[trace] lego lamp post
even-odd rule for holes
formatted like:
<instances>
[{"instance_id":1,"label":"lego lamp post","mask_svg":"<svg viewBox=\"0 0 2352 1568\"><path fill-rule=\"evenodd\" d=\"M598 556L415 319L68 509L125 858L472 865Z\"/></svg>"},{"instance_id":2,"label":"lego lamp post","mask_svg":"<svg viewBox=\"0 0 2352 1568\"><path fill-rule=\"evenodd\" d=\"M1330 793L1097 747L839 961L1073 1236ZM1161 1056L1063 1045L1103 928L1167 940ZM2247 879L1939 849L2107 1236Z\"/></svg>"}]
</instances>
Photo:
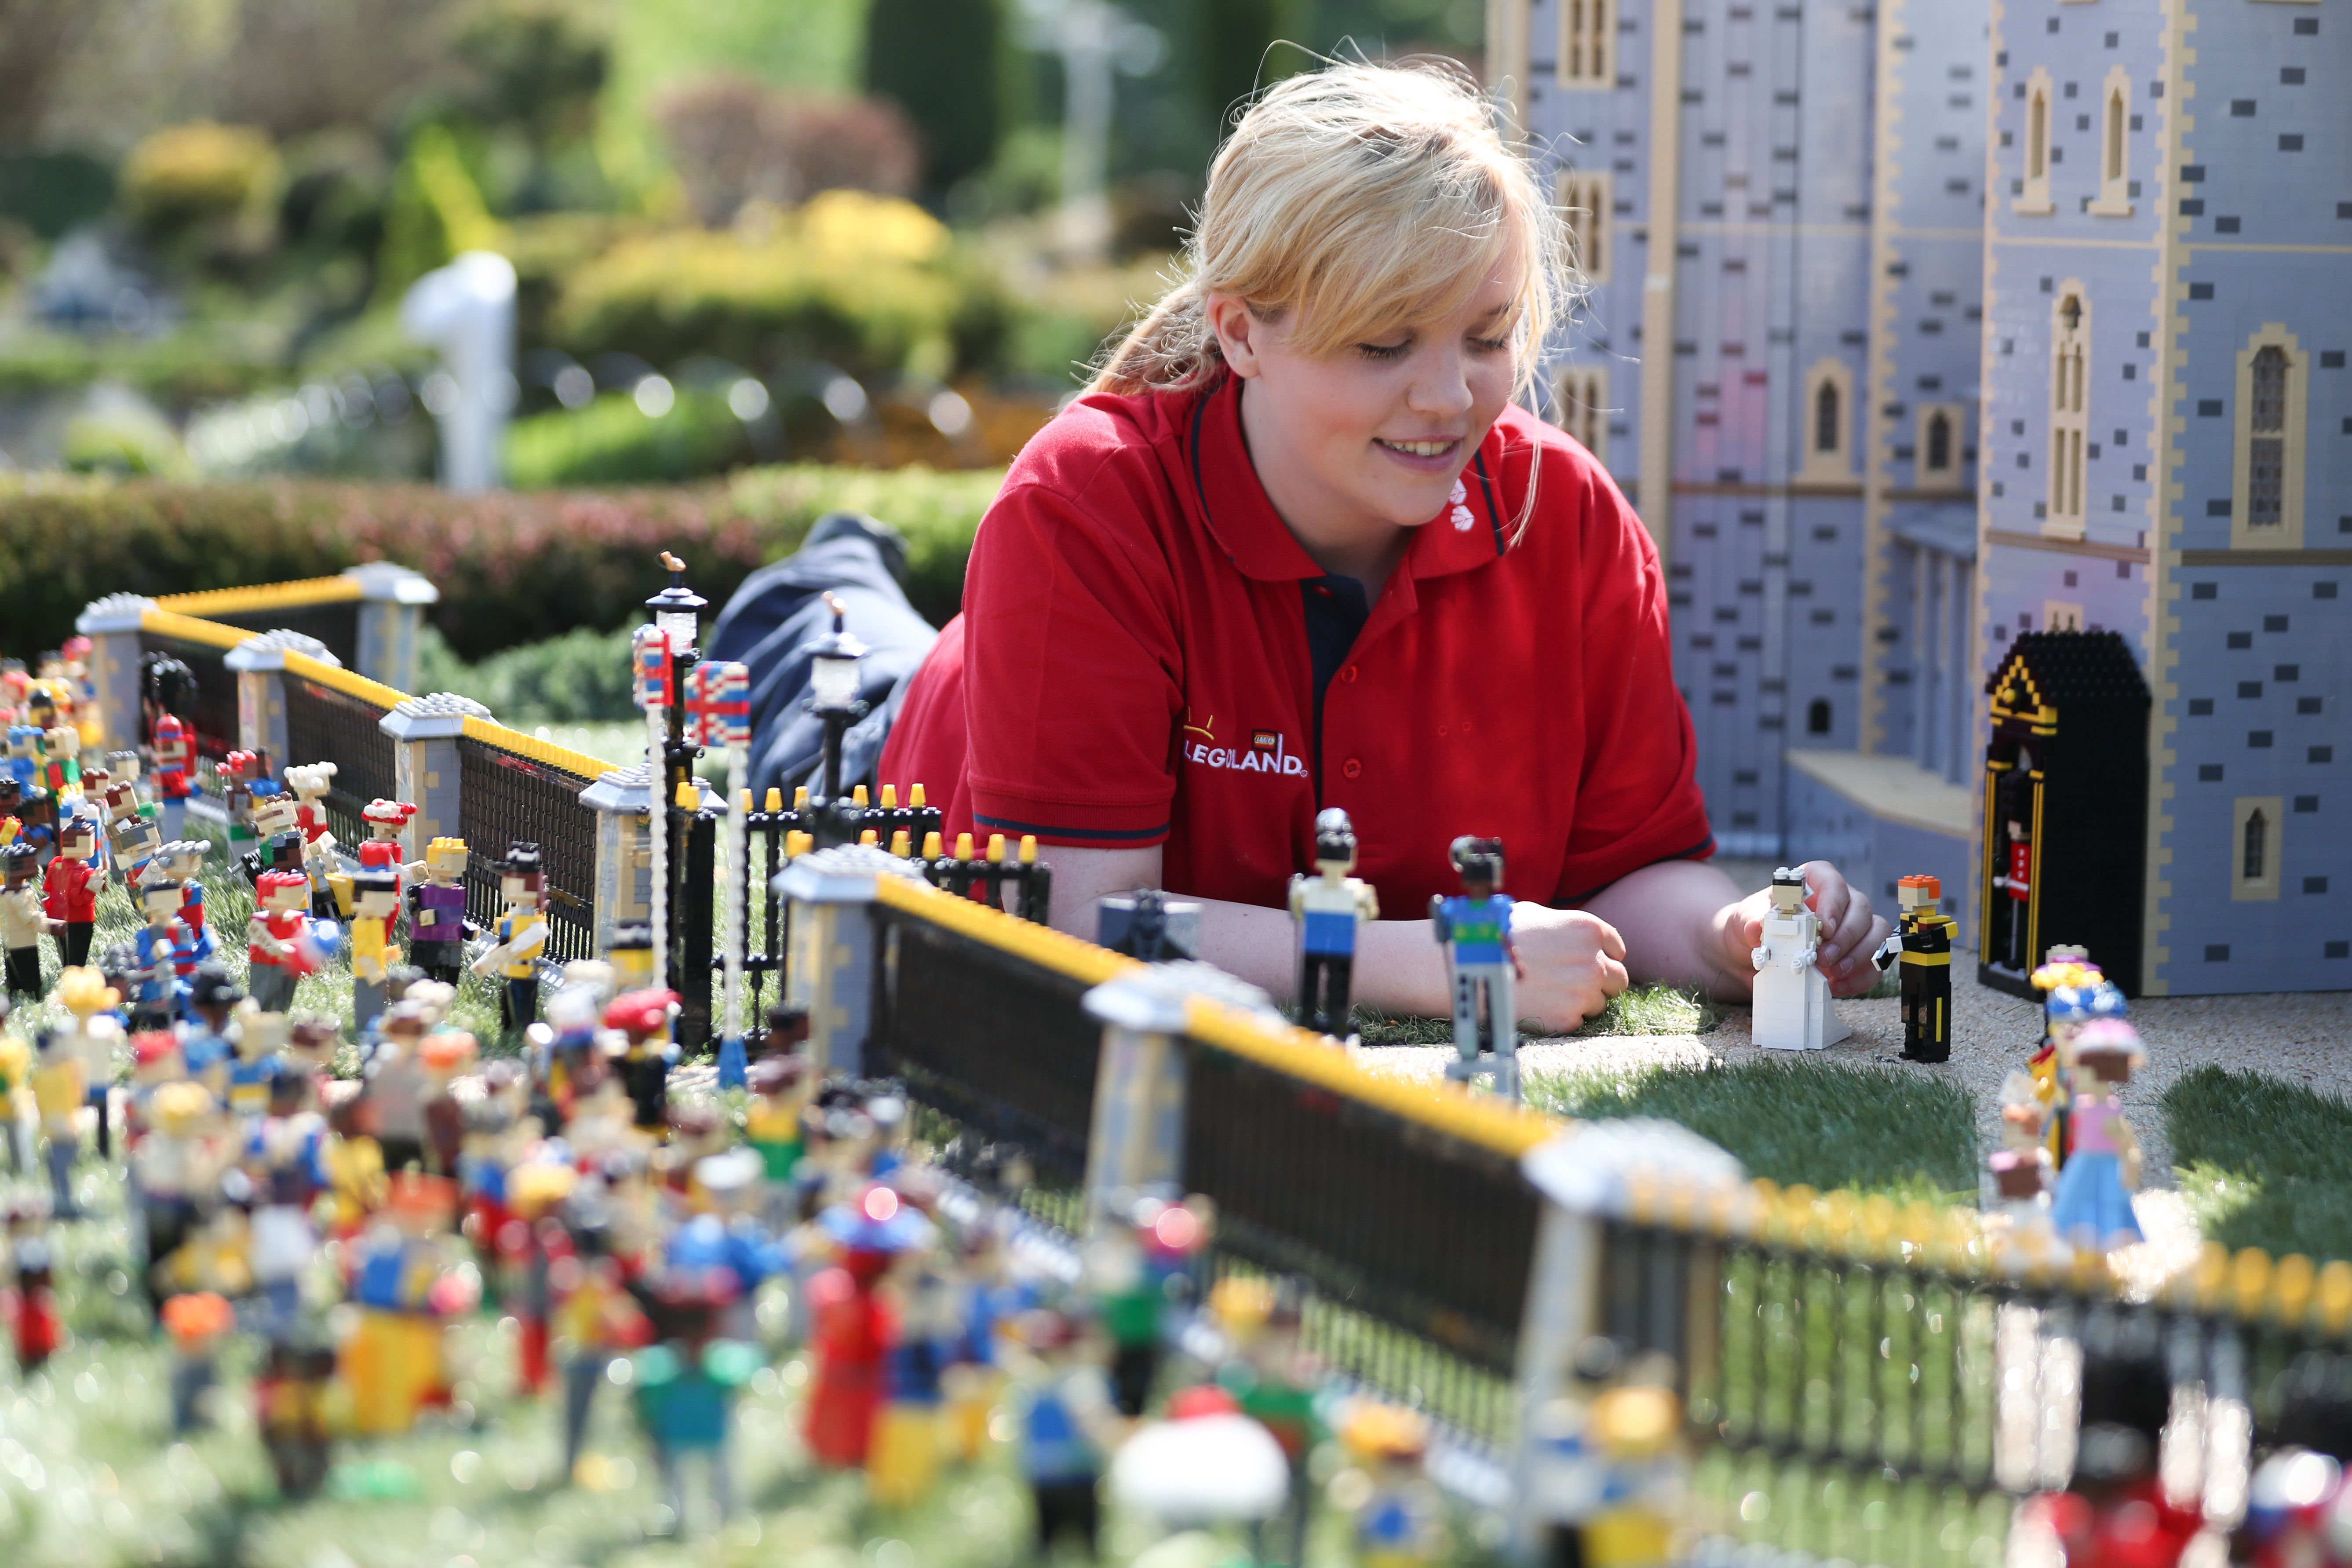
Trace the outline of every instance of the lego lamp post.
<instances>
[{"instance_id":1,"label":"lego lamp post","mask_svg":"<svg viewBox=\"0 0 2352 1568\"><path fill-rule=\"evenodd\" d=\"M656 977L666 973L668 891L667 843L665 781L668 713L674 700L668 634L656 624L638 626L633 640L634 696L647 721L646 761L653 973Z\"/></svg>"},{"instance_id":2,"label":"lego lamp post","mask_svg":"<svg viewBox=\"0 0 2352 1568\"><path fill-rule=\"evenodd\" d=\"M684 734L685 711L677 700L698 659L698 616L709 602L684 584L685 563L667 551L659 558L672 581L645 603L654 630L665 639L659 678L666 729L657 731L649 715L649 809L654 824L654 910L656 975L667 979L673 910L683 902L687 842L683 832L676 857L667 855L668 812L684 792L684 805L690 813L700 799L693 776L693 761L699 752ZM639 642L641 702L649 681L645 645ZM657 731L664 743L653 742Z\"/></svg>"},{"instance_id":3,"label":"lego lamp post","mask_svg":"<svg viewBox=\"0 0 2352 1568\"><path fill-rule=\"evenodd\" d=\"M749 790L742 782L749 774L749 667L738 662L708 661L698 664L689 674L687 701L690 742L724 747L729 769L729 801L724 919L724 1021L718 1063L721 1088L743 1087L748 1082L748 1064L742 1036L741 1008L749 851L748 830Z\"/></svg>"},{"instance_id":4,"label":"lego lamp post","mask_svg":"<svg viewBox=\"0 0 2352 1568\"><path fill-rule=\"evenodd\" d=\"M813 649L811 707L824 723L823 801L831 809L824 820L830 822L838 817L837 803L842 791L841 755L845 731L866 712L866 705L858 700L860 663L867 649L862 642L845 630L845 606L829 592L824 599L834 616L831 633L818 640Z\"/></svg>"}]
</instances>

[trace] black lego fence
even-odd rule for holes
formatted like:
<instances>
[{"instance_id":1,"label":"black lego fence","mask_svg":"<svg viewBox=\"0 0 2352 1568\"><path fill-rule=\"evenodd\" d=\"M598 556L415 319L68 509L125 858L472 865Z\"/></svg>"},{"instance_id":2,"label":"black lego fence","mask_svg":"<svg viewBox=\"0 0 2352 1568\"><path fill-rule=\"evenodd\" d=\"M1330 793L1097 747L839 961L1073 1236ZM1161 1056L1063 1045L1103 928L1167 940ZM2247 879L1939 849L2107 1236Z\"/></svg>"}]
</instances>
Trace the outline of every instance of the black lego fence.
<instances>
[{"instance_id":1,"label":"black lego fence","mask_svg":"<svg viewBox=\"0 0 2352 1568\"><path fill-rule=\"evenodd\" d=\"M1081 999L1096 980L1064 974L901 910L877 905L882 962L869 1053L871 1071L904 1079L912 1095L991 1139L1020 1145L1040 1167L1071 1179L1083 1176L1101 1042L1101 1025L1085 1011Z\"/></svg>"},{"instance_id":2,"label":"black lego fence","mask_svg":"<svg viewBox=\"0 0 2352 1568\"><path fill-rule=\"evenodd\" d=\"M361 811L373 800L395 798L395 743L378 725L387 709L289 669L282 678L289 756L269 759L274 769L330 760L336 766L324 804L331 828L340 843L354 847L368 837Z\"/></svg>"},{"instance_id":3,"label":"black lego fence","mask_svg":"<svg viewBox=\"0 0 2352 1568\"><path fill-rule=\"evenodd\" d=\"M312 637L326 647L346 668L359 665L359 626L362 600L354 597L317 604L294 604L247 610L206 610L203 618L253 632L284 629Z\"/></svg>"},{"instance_id":4,"label":"black lego fence","mask_svg":"<svg viewBox=\"0 0 2352 1568\"><path fill-rule=\"evenodd\" d=\"M238 724L236 679L224 663L225 648L184 637L142 633L141 644L143 654L163 654L182 661L194 677L195 695L179 717L193 727L198 756L217 759L236 749Z\"/></svg>"},{"instance_id":5,"label":"black lego fence","mask_svg":"<svg viewBox=\"0 0 2352 1568\"><path fill-rule=\"evenodd\" d=\"M1426 1337L1473 1364L1504 1375L1512 1371L1540 1203L1512 1158L1196 1041L1188 1050L1185 1185L1215 1200L1223 1244L1266 1268L1311 1278L1326 1295Z\"/></svg>"},{"instance_id":6,"label":"black lego fence","mask_svg":"<svg viewBox=\"0 0 2352 1568\"><path fill-rule=\"evenodd\" d=\"M1513 1409L1509 1383L1539 1206L1512 1152L1358 1093L1311 1070L1327 1061L1353 1073L1328 1047L1278 1040L1272 1046L1246 1052L1216 1035L1188 1039L1183 1186L1212 1198L1219 1215L1213 1272L1279 1273L1307 1285L1304 1339L1328 1363L1489 1444L1507 1441ZM1051 1181L1083 1175L1103 1033L1081 1000L1122 961L1055 967L887 901L875 909L881 951L867 1070L901 1078L912 1097L986 1139L1020 1145Z\"/></svg>"},{"instance_id":7,"label":"black lego fence","mask_svg":"<svg viewBox=\"0 0 2352 1568\"><path fill-rule=\"evenodd\" d=\"M1699 1465L1696 1522L1709 1532L1816 1559L1975 1563L1998 1547L2013 1498L2065 1485L2094 1441L2111 1463L2116 1429L2136 1431L2169 1500L2225 1531L2242 1514L2251 1467L2275 1447L2302 1443L2336 1452L2352 1426L2352 1268L2208 1249L2192 1277L2143 1300L2126 1297L2096 1268L2038 1270L1990 1249L1968 1215L1778 1194L1763 1184L1747 1222L1712 1226L1650 1217L1602 1223L1598 1327L1627 1351L1662 1352L1675 1368ZM1856 1531L1865 1496L1920 1527L1909 1543Z\"/></svg>"},{"instance_id":8,"label":"black lego fence","mask_svg":"<svg viewBox=\"0 0 2352 1568\"><path fill-rule=\"evenodd\" d=\"M577 799L592 780L486 742L468 733L457 739L463 778L459 805L461 833L470 849L466 880L467 917L488 929L500 915L499 865L512 842L536 842L541 848L550 931L544 956L554 963L593 956L595 866L595 813Z\"/></svg>"}]
</instances>

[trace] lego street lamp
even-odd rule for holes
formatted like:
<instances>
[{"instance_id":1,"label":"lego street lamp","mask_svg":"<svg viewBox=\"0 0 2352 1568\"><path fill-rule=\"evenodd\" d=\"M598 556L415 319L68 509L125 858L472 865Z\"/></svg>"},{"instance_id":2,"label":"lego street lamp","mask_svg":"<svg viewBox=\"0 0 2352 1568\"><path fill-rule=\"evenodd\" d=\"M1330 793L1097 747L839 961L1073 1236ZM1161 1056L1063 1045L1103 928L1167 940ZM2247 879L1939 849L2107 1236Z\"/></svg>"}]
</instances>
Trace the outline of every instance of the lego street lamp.
<instances>
[{"instance_id":1,"label":"lego street lamp","mask_svg":"<svg viewBox=\"0 0 2352 1568\"><path fill-rule=\"evenodd\" d=\"M823 797L827 804L835 801L842 792L841 754L845 730L867 712L867 705L858 700L860 662L867 650L866 645L845 629L845 607L835 595L827 593L824 600L833 616L833 631L814 644L813 654L811 708L824 723Z\"/></svg>"},{"instance_id":2,"label":"lego street lamp","mask_svg":"<svg viewBox=\"0 0 2352 1568\"><path fill-rule=\"evenodd\" d=\"M669 585L645 601L653 626L639 629L635 647L637 704L646 712L648 726L648 808L653 864L656 974L675 989L682 989L668 974L672 911L682 905L691 816L682 825L677 855L668 854L669 809L681 802L690 815L701 798L693 775L693 763L700 749L685 739L685 707L678 700L698 660L698 616L709 602L684 584L685 563L665 550L659 559L672 577Z\"/></svg>"}]
</instances>

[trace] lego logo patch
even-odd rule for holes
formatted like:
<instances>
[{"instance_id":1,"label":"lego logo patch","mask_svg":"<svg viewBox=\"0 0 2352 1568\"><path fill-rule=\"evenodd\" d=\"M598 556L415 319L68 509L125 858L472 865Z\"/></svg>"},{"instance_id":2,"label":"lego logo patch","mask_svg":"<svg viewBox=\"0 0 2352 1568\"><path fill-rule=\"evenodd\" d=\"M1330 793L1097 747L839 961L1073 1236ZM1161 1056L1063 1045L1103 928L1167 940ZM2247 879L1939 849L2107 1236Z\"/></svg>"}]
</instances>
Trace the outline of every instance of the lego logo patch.
<instances>
[{"instance_id":1,"label":"lego logo patch","mask_svg":"<svg viewBox=\"0 0 2352 1568\"><path fill-rule=\"evenodd\" d=\"M1280 748L1281 737L1276 731L1260 729L1252 731L1252 744L1255 749L1262 751L1276 751Z\"/></svg>"}]
</instances>

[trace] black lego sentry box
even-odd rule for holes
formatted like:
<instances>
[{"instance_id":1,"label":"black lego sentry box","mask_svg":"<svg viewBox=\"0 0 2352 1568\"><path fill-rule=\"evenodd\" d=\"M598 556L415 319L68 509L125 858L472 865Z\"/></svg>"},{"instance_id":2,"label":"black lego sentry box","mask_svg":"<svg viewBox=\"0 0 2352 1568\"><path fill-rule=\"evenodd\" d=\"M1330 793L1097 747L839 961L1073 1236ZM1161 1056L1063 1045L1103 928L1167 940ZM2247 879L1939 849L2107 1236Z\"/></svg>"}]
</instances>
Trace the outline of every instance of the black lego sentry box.
<instances>
[{"instance_id":1,"label":"black lego sentry box","mask_svg":"<svg viewBox=\"0 0 2352 1568\"><path fill-rule=\"evenodd\" d=\"M2151 694L2130 647L2118 632L2071 630L2020 634L1987 683L1991 730L1982 776L1979 980L1990 987L2031 998L2031 974L2053 944L2079 945L2128 996L2140 994Z\"/></svg>"}]
</instances>

